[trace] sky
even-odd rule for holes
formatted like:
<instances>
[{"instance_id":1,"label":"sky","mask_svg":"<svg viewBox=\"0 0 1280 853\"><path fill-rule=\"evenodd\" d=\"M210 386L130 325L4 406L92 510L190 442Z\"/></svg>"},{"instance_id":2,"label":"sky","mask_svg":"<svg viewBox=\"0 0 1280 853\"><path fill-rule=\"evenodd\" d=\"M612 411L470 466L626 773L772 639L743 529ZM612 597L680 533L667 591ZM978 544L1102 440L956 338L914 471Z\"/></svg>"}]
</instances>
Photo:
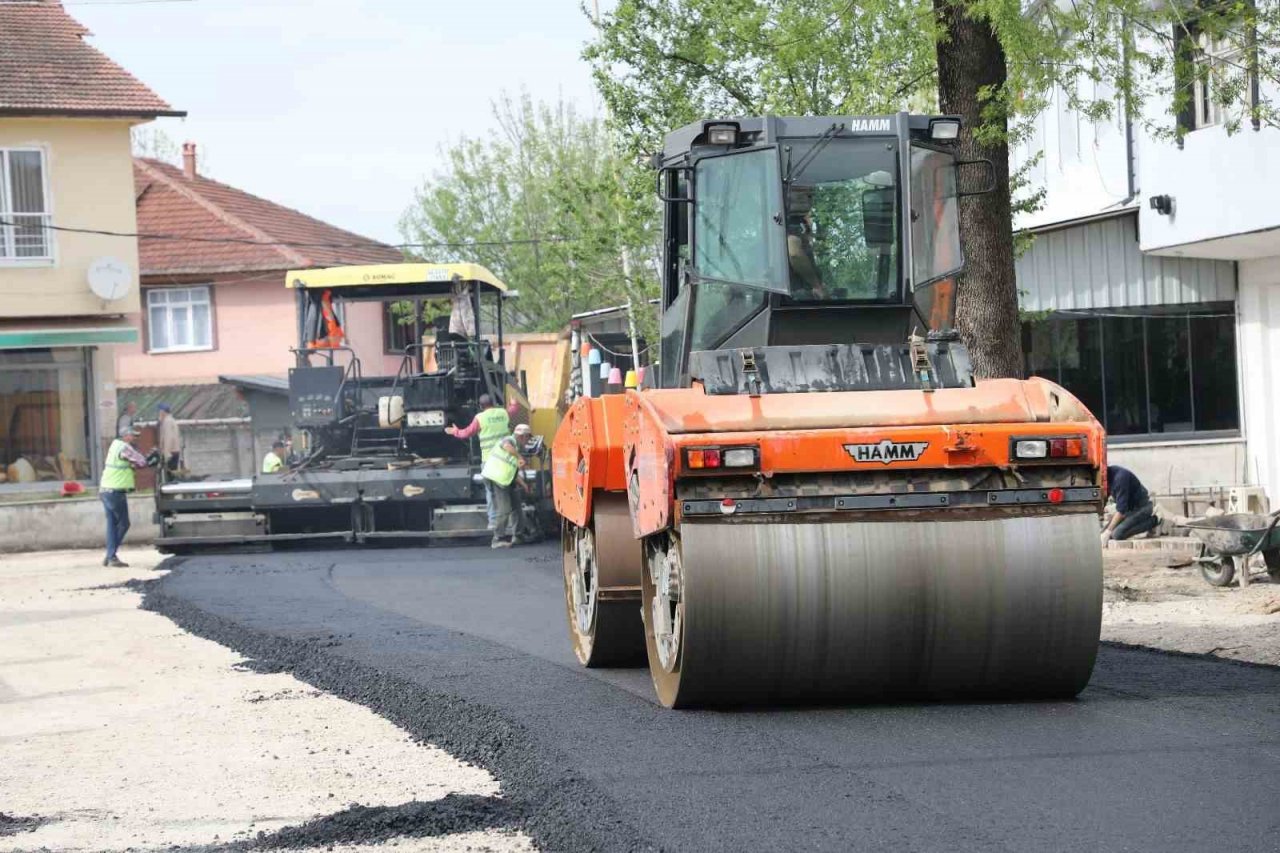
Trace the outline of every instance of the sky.
<instances>
[{"instance_id":1,"label":"sky","mask_svg":"<svg viewBox=\"0 0 1280 853\"><path fill-rule=\"evenodd\" d=\"M208 176L363 235L394 243L402 240L396 224L422 182L441 166L440 146L463 136L481 136L496 129L491 103L503 92L527 91L535 100L554 101L562 97L590 115L602 111L580 51L593 32L580 0L123 0L63 0L68 11L94 33L89 41L188 116L154 122L177 144L190 140L208 152Z\"/></svg>"}]
</instances>

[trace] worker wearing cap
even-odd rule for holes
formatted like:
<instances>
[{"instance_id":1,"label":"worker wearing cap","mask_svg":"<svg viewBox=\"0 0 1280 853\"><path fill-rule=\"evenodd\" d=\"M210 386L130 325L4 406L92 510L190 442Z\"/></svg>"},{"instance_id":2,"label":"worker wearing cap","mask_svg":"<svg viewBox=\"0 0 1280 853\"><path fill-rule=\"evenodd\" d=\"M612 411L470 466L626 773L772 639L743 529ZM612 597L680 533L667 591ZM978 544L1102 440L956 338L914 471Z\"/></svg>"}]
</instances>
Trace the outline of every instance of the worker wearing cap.
<instances>
[{"instance_id":1,"label":"worker wearing cap","mask_svg":"<svg viewBox=\"0 0 1280 853\"><path fill-rule=\"evenodd\" d=\"M283 469L286 456L286 444L282 439L277 439L273 442L271 450L264 456L261 468L261 473L266 474L271 474L278 473Z\"/></svg>"},{"instance_id":2,"label":"worker wearing cap","mask_svg":"<svg viewBox=\"0 0 1280 853\"><path fill-rule=\"evenodd\" d=\"M181 437L180 428L177 421L172 415L170 404L161 402L158 406L157 441L158 449L165 464L166 469L171 473L177 471L180 463L181 447Z\"/></svg>"},{"instance_id":3,"label":"worker wearing cap","mask_svg":"<svg viewBox=\"0 0 1280 853\"><path fill-rule=\"evenodd\" d=\"M461 428L451 425L445 428L446 433L460 439L467 440L478 433L479 437L482 468L492 450L502 438L510 435L510 413L495 402L488 393L479 395L478 401L481 409L466 428ZM486 487L486 506L489 529L495 529L497 511L488 487Z\"/></svg>"},{"instance_id":4,"label":"worker wearing cap","mask_svg":"<svg viewBox=\"0 0 1280 853\"><path fill-rule=\"evenodd\" d=\"M1152 530L1160 524L1154 513L1154 507L1144 486L1133 472L1120 466L1107 466L1107 482L1110 493L1115 502L1116 510L1101 536L1103 545L1110 539L1121 541Z\"/></svg>"},{"instance_id":5,"label":"worker wearing cap","mask_svg":"<svg viewBox=\"0 0 1280 853\"><path fill-rule=\"evenodd\" d=\"M105 511L106 521L106 555L102 565L109 567L128 568L127 564L118 558L117 552L130 526L127 494L136 488L135 469L147 467L149 462L134 446L134 441L139 432L131 425L126 425L119 430L119 436L112 442L107 451L99 484L99 495Z\"/></svg>"},{"instance_id":6,"label":"worker wearing cap","mask_svg":"<svg viewBox=\"0 0 1280 853\"><path fill-rule=\"evenodd\" d=\"M524 512L525 497L530 490L529 480L518 474L511 488L513 542L532 542L538 539L539 535ZM516 426L512 434L523 467L527 464L527 460L541 452L541 441L533 434L530 425L522 423Z\"/></svg>"},{"instance_id":7,"label":"worker wearing cap","mask_svg":"<svg viewBox=\"0 0 1280 853\"><path fill-rule=\"evenodd\" d=\"M518 444L514 435L508 435L499 439L492 447L481 471L494 512L492 548L509 548L514 542L517 528L513 521L513 494L519 470L526 464L520 454Z\"/></svg>"}]
</instances>

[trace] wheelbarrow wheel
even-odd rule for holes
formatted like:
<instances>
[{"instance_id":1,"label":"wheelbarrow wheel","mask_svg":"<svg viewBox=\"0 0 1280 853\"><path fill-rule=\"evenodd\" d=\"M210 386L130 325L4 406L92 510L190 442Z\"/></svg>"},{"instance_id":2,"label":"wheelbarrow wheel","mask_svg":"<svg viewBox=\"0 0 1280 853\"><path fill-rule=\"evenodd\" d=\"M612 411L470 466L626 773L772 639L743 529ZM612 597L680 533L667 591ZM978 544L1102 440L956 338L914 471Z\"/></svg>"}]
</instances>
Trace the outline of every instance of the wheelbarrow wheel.
<instances>
[{"instance_id":1,"label":"wheelbarrow wheel","mask_svg":"<svg viewBox=\"0 0 1280 853\"><path fill-rule=\"evenodd\" d=\"M1273 583L1280 583L1280 548L1273 548L1262 552L1268 574Z\"/></svg>"},{"instance_id":2,"label":"wheelbarrow wheel","mask_svg":"<svg viewBox=\"0 0 1280 853\"><path fill-rule=\"evenodd\" d=\"M1206 582L1215 587L1228 587L1235 578L1235 567L1234 560L1227 556L1213 554L1204 556L1202 561L1198 563L1201 575Z\"/></svg>"}]
</instances>

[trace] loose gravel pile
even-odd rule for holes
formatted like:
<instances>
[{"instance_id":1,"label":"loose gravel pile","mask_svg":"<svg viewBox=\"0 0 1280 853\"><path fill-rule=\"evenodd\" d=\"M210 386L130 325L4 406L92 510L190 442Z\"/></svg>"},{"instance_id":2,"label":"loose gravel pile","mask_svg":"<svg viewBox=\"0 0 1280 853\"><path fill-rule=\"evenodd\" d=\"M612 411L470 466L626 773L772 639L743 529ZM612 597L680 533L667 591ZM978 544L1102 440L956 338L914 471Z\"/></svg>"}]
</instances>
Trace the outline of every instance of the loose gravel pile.
<instances>
[{"instance_id":1,"label":"loose gravel pile","mask_svg":"<svg viewBox=\"0 0 1280 853\"><path fill-rule=\"evenodd\" d=\"M0 566L0 708L0 851L59 850L69 851L310 849L395 842L399 853L424 850L530 851L533 845L517 832L522 818L491 774L405 732L368 709L310 687L263 659L247 661L228 649L177 629L171 621L139 608L138 581L151 577L159 555L138 551L128 557L135 569L103 570L94 555L72 552L7 556Z\"/></svg>"}]
</instances>

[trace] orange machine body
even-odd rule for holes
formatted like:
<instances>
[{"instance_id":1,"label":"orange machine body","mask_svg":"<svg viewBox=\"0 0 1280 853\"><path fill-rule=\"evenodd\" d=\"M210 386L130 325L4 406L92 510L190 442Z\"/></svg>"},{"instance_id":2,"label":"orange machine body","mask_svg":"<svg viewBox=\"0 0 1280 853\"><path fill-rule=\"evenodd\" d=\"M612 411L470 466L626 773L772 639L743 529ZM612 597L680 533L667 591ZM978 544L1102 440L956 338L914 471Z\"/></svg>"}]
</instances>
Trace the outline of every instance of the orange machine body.
<instances>
[{"instance_id":1,"label":"orange machine body","mask_svg":"<svg viewBox=\"0 0 1280 853\"><path fill-rule=\"evenodd\" d=\"M578 526L589 523L593 491L628 491L636 536L647 536L679 523L676 481L710 475L731 476L739 473L767 480L778 475L973 469L1025 470L1034 467L1070 465L1092 469L1092 486L1105 488L1105 432L1095 418L1069 392L1043 379L979 381L973 389L909 390L712 396L700 388L636 391L576 401L553 443L555 502L558 513ZM687 449L755 447L759 463L748 471L689 469ZM1068 440L1079 452L1066 459L1024 460L1014 456L1014 441L1039 438ZM887 458L873 449L859 458L856 448L875 448L883 442L911 448L900 458Z\"/></svg>"}]
</instances>

